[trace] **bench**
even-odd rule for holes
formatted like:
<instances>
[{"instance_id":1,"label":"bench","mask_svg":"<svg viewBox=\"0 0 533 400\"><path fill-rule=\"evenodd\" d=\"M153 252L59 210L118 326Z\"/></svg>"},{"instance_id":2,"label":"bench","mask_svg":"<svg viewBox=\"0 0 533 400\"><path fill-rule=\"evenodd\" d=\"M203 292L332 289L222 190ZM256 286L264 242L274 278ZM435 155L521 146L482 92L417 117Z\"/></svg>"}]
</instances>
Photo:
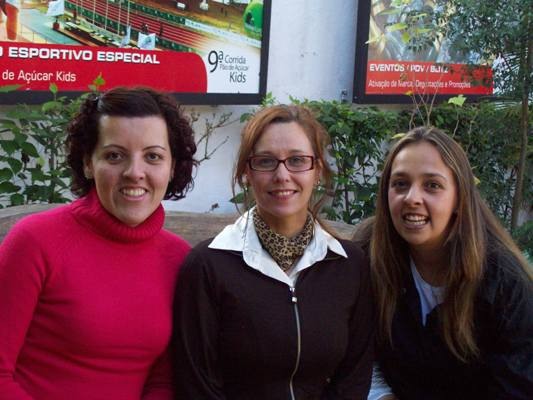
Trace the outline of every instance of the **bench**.
<instances>
[{"instance_id":1,"label":"bench","mask_svg":"<svg viewBox=\"0 0 533 400\"><path fill-rule=\"evenodd\" d=\"M179 235L189 242L193 246L201 241L214 236L226 226L234 222L238 216L237 214L221 214L166 211L165 228ZM0 243L13 224L18 220L27 215L52 208L58 206L55 204L33 204L0 209ZM351 237L354 227L351 225L340 222L327 221L328 225L338 232L343 237Z\"/></svg>"}]
</instances>

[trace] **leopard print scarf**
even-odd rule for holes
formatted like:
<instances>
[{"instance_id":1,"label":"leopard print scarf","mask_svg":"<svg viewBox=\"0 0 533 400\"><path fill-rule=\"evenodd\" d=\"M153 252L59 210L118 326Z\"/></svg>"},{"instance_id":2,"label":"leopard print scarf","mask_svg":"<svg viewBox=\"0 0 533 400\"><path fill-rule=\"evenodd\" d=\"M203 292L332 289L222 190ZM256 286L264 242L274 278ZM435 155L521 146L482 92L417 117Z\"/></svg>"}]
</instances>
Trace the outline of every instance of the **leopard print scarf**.
<instances>
[{"instance_id":1,"label":"leopard print scarf","mask_svg":"<svg viewBox=\"0 0 533 400\"><path fill-rule=\"evenodd\" d=\"M259 215L255 209L253 212L253 220L256 232L264 249L270 254L284 272L288 271L299 257L303 254L313 236L314 228L313 219L309 215L302 230L299 234L292 238L288 238L273 231Z\"/></svg>"}]
</instances>

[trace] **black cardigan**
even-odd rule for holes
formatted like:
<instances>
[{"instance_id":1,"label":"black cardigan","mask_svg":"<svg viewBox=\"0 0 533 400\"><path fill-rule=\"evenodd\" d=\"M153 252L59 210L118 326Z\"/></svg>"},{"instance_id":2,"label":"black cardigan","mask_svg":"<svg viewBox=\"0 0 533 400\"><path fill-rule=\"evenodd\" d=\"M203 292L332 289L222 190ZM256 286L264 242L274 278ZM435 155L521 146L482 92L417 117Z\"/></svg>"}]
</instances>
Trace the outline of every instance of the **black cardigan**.
<instances>
[{"instance_id":1,"label":"black cardigan","mask_svg":"<svg viewBox=\"0 0 533 400\"><path fill-rule=\"evenodd\" d=\"M175 300L173 347L173 360L177 393L176 400L222 399L245 399L264 400L291 399L289 383L293 374L292 384L295 399L366 399L370 382L373 351L374 312L371 294L368 262L359 247L350 242L340 241L348 255L347 259L329 251L325 259L302 271L299 276L293 294L287 284L264 275L244 263L242 253L208 248L209 240L199 245L191 252L180 271ZM299 363L296 367L298 347L297 321L301 332Z\"/></svg>"},{"instance_id":2,"label":"black cardigan","mask_svg":"<svg viewBox=\"0 0 533 400\"><path fill-rule=\"evenodd\" d=\"M386 380L399 400L498 399L533 399L533 292L531 282L513 257L494 253L488 260L486 271L475 301L474 322L476 338L480 351L480 358L469 363L463 363L453 356L441 338L437 306L428 316L426 326L421 323L419 298L410 272L406 274L405 285L393 319L392 330L393 346L387 345L379 346L377 351L381 369Z\"/></svg>"}]
</instances>

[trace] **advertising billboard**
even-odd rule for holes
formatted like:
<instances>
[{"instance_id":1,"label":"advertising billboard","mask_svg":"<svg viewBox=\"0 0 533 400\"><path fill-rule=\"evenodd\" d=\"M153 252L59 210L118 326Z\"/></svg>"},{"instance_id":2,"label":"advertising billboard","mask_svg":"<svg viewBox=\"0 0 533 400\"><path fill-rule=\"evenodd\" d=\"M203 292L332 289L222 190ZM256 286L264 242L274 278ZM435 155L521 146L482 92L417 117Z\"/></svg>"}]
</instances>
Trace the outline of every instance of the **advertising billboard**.
<instances>
[{"instance_id":1,"label":"advertising billboard","mask_svg":"<svg viewBox=\"0 0 533 400\"><path fill-rule=\"evenodd\" d=\"M53 0L0 0L0 86L19 85L17 91L0 94L0 103L39 102L47 92L51 83L55 83L61 93L78 94L86 90L96 77L101 76L106 83L103 89L119 86L149 86L175 94L182 102L192 104L258 104L265 94L270 13L270 0Z\"/></svg>"},{"instance_id":2,"label":"advertising billboard","mask_svg":"<svg viewBox=\"0 0 533 400\"><path fill-rule=\"evenodd\" d=\"M477 55L473 52L466 54L455 50L453 43L442 36L431 37L428 31L425 45L413 46L409 41L409 35L402 14L391 12L393 8L391 0L359 0L354 83L354 101L370 103L398 103L411 101L407 94L413 94L448 97L461 94L469 96L491 95L493 90L492 83L492 69L488 66L479 65L475 67ZM423 18L431 13L435 6L432 0L411 0L413 14ZM418 28L418 32L423 32L425 28Z\"/></svg>"}]
</instances>

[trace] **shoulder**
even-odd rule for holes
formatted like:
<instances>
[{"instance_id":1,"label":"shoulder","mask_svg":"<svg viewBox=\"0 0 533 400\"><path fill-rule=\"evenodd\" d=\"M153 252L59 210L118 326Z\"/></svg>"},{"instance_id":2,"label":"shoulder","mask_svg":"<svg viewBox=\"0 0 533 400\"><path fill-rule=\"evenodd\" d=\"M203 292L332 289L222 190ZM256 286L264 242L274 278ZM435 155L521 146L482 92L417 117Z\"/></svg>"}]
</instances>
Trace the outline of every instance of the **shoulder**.
<instances>
[{"instance_id":1,"label":"shoulder","mask_svg":"<svg viewBox=\"0 0 533 400\"><path fill-rule=\"evenodd\" d=\"M364 252L359 244L349 240L341 239L337 239L347 253L348 259L355 260L362 262L367 262L367 260Z\"/></svg>"},{"instance_id":2,"label":"shoulder","mask_svg":"<svg viewBox=\"0 0 533 400\"><path fill-rule=\"evenodd\" d=\"M176 250L182 252L187 252L191 249L191 245L183 238L175 233L166 229L162 229L159 235L160 240L171 246Z\"/></svg>"},{"instance_id":3,"label":"shoulder","mask_svg":"<svg viewBox=\"0 0 533 400\"><path fill-rule=\"evenodd\" d=\"M48 210L35 213L24 217L15 223L9 232L6 238L13 235L17 236L21 235L26 236L37 236L43 239L62 231L63 228L68 221L72 219L70 215L70 205L62 205Z\"/></svg>"},{"instance_id":4,"label":"shoulder","mask_svg":"<svg viewBox=\"0 0 533 400\"><path fill-rule=\"evenodd\" d=\"M325 259L329 260L329 263L333 263L336 267L335 269L337 274L342 274L338 276L344 276L348 279L355 278L359 280L366 280L370 274L370 266L367 258L359 245L349 240L338 239L338 241L346 253L346 257L335 254L335 257L328 257Z\"/></svg>"},{"instance_id":5,"label":"shoulder","mask_svg":"<svg viewBox=\"0 0 533 400\"><path fill-rule=\"evenodd\" d=\"M11 265L18 269L29 268L32 272L43 271L41 276L45 276L50 266L47 261L49 256L61 256L67 248L63 245L70 239L76 238L77 235L68 227L74 225L68 211L68 206L61 206L50 210L44 211L27 216L17 222L10 230L5 237L0 243L0 264L4 265Z\"/></svg>"},{"instance_id":6,"label":"shoulder","mask_svg":"<svg viewBox=\"0 0 533 400\"><path fill-rule=\"evenodd\" d=\"M523 291L533 294L533 284L530 277L521 264L511 252L499 249L490 252L487 256L484 274L481 286L481 290L489 300L493 300L506 292Z\"/></svg>"},{"instance_id":7,"label":"shoulder","mask_svg":"<svg viewBox=\"0 0 533 400\"><path fill-rule=\"evenodd\" d=\"M517 259L511 253L503 251L496 251L488 255L485 272L478 293L477 300L481 317L486 316L493 326L493 330L500 332L520 331L533 329L533 284L531 279Z\"/></svg>"},{"instance_id":8,"label":"shoulder","mask_svg":"<svg viewBox=\"0 0 533 400\"><path fill-rule=\"evenodd\" d=\"M213 240L213 238L209 238L195 245L188 254L182 269L201 269L212 268L213 266L217 266L217 268L222 268L226 262L232 261L233 262L238 258L242 259L242 253L235 251L210 248L209 246Z\"/></svg>"},{"instance_id":9,"label":"shoulder","mask_svg":"<svg viewBox=\"0 0 533 400\"><path fill-rule=\"evenodd\" d=\"M194 246L188 254L180 268L178 282L178 287L208 287L213 288L218 287L220 282L226 282L233 279L240 279L243 262L242 253L232 251L209 248L209 245L213 238L203 241Z\"/></svg>"}]
</instances>

